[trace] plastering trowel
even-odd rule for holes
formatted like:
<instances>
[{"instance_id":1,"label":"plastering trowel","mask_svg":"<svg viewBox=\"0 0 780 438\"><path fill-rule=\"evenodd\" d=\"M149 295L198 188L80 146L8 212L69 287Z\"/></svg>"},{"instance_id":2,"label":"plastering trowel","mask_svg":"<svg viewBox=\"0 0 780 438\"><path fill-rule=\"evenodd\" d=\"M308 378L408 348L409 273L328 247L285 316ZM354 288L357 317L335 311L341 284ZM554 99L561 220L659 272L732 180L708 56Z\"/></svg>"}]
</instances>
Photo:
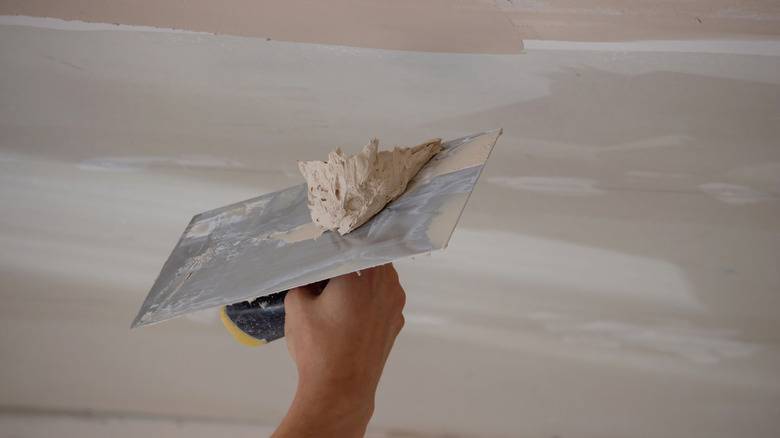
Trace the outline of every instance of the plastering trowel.
<instances>
[{"instance_id":1,"label":"plastering trowel","mask_svg":"<svg viewBox=\"0 0 780 438\"><path fill-rule=\"evenodd\" d=\"M317 284L321 289L330 278L445 248L501 130L493 130L442 143L442 150L429 161L409 183L404 193L360 227L344 235L331 231L319 235L309 213L306 183L300 185L196 215L189 224L166 262L133 323L132 328L154 324L195 311L222 306L222 320L236 339L248 345L259 345L282 337L284 332L284 296L288 290L299 286Z\"/></svg>"}]
</instances>

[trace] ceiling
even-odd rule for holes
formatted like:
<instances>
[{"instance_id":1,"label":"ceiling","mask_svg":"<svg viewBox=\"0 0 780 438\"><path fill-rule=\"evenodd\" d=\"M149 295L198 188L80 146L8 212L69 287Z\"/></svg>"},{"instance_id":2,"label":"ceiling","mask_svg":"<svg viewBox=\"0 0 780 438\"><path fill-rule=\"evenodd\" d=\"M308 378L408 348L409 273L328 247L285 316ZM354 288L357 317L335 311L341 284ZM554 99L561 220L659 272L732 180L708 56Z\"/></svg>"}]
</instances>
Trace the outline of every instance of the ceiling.
<instances>
[{"instance_id":1,"label":"ceiling","mask_svg":"<svg viewBox=\"0 0 780 438\"><path fill-rule=\"evenodd\" d=\"M186 14L178 2L164 1L145 8L123 8L119 2L72 1L68 6L38 0L0 4L0 116L0 436L214 436L268 436L292 398L297 377L283 341L248 349L231 340L214 312L206 311L131 332L128 327L167 257L193 214L301 183L295 160L324 158L335 146L354 153L375 135L383 147L417 144L431 137L450 139L498 127L504 130L446 251L396 264L407 293L406 321L381 380L370 436L543 437L665 436L775 436L780 427L780 270L780 45L777 38L778 8L769 2L590 2L584 11L577 2L331 2L269 2L264 10L248 2L190 2Z\"/></svg>"},{"instance_id":2,"label":"ceiling","mask_svg":"<svg viewBox=\"0 0 780 438\"><path fill-rule=\"evenodd\" d=\"M47 17L98 23L119 24L190 30L221 34L267 38L284 41L342 45L368 48L461 53L520 53L523 48L522 39L574 41L617 41L707 39L729 37L742 39L777 37L780 33L780 7L775 0L627 0L593 0L585 8L580 0L396 0L391 2L376 0L332 0L325 2L306 0L225 0L217 2L206 0L135 0L131 2L116 0L27 0L0 2L0 14Z\"/></svg>"}]
</instances>

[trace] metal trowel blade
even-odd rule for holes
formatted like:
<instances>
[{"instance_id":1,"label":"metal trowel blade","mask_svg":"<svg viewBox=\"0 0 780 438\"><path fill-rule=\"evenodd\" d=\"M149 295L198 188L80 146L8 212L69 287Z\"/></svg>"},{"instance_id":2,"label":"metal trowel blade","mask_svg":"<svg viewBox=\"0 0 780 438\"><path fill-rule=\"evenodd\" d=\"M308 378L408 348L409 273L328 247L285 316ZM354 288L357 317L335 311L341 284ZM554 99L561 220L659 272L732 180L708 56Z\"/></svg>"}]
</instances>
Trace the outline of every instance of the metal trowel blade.
<instances>
[{"instance_id":1,"label":"metal trowel blade","mask_svg":"<svg viewBox=\"0 0 780 438\"><path fill-rule=\"evenodd\" d=\"M409 184L405 192L362 226L343 236L328 230L317 238L308 207L306 183L197 215L193 218L166 262L132 324L132 328L153 324L196 311L251 299L413 256L445 248L486 161L502 130L493 130L442 143L443 150L431 159Z\"/></svg>"}]
</instances>

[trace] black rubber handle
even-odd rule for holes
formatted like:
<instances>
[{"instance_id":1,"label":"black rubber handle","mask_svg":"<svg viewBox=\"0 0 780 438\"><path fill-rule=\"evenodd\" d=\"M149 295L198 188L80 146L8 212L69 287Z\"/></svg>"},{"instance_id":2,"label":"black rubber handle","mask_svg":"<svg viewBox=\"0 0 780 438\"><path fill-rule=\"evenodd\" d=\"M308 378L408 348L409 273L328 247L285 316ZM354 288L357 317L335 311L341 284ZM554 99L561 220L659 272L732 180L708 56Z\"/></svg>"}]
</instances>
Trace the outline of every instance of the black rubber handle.
<instances>
[{"instance_id":1,"label":"black rubber handle","mask_svg":"<svg viewBox=\"0 0 780 438\"><path fill-rule=\"evenodd\" d=\"M288 291L283 291L249 301L239 302L225 307L225 314L235 327L247 335L264 343L270 342L284 336L285 313L284 300Z\"/></svg>"},{"instance_id":2,"label":"black rubber handle","mask_svg":"<svg viewBox=\"0 0 780 438\"><path fill-rule=\"evenodd\" d=\"M281 291L249 301L241 302L225 306L225 315L236 329L264 344L275 340L284 337L285 313L284 301L288 291ZM320 294L330 280L325 280L308 286L313 293Z\"/></svg>"}]
</instances>

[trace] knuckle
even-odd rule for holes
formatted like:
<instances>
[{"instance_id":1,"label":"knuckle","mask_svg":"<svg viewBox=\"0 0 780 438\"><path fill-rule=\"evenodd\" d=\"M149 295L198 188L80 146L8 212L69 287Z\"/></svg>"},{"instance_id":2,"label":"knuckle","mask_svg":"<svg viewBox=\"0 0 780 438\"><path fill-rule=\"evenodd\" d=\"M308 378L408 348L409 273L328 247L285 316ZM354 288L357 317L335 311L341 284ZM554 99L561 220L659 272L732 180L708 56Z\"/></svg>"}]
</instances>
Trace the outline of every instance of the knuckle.
<instances>
[{"instance_id":1,"label":"knuckle","mask_svg":"<svg viewBox=\"0 0 780 438\"><path fill-rule=\"evenodd\" d=\"M398 274L392 263L385 266L387 266L387 272L389 276L393 281L397 282L399 278Z\"/></svg>"},{"instance_id":2,"label":"knuckle","mask_svg":"<svg viewBox=\"0 0 780 438\"><path fill-rule=\"evenodd\" d=\"M400 310L401 310L405 307L406 299L406 295L403 289L399 288L396 300L396 302Z\"/></svg>"}]
</instances>

